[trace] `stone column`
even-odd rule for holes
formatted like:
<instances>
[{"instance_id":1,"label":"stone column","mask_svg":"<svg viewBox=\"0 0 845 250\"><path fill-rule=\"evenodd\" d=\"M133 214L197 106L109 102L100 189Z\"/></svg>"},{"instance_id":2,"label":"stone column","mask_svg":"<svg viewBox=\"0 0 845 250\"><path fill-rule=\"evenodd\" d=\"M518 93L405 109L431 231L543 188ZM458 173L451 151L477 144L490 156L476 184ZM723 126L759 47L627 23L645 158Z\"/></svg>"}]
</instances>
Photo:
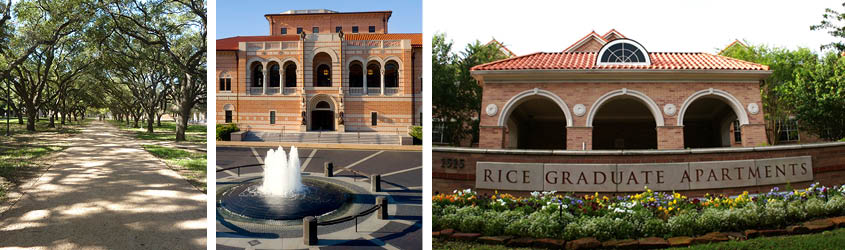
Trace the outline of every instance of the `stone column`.
<instances>
[{"instance_id":1,"label":"stone column","mask_svg":"<svg viewBox=\"0 0 845 250\"><path fill-rule=\"evenodd\" d=\"M284 74L284 70L280 68L279 72L280 76L279 87L279 94L283 94L283 90L285 85L284 80L285 79Z\"/></svg>"},{"instance_id":2,"label":"stone column","mask_svg":"<svg viewBox=\"0 0 845 250\"><path fill-rule=\"evenodd\" d=\"M368 95L368 91L367 74L366 69L364 69L363 79L364 95Z\"/></svg>"},{"instance_id":3,"label":"stone column","mask_svg":"<svg viewBox=\"0 0 845 250\"><path fill-rule=\"evenodd\" d=\"M265 70L263 71L262 88L262 94L266 94L267 82L267 71Z\"/></svg>"},{"instance_id":4,"label":"stone column","mask_svg":"<svg viewBox=\"0 0 845 250\"><path fill-rule=\"evenodd\" d=\"M567 141L566 150L592 150L592 137L593 127L567 127L566 135L567 137Z\"/></svg>"},{"instance_id":5,"label":"stone column","mask_svg":"<svg viewBox=\"0 0 845 250\"><path fill-rule=\"evenodd\" d=\"M379 73L380 75L380 81L381 95L384 95L384 91L385 87L384 82L384 71L382 68Z\"/></svg>"},{"instance_id":6,"label":"stone column","mask_svg":"<svg viewBox=\"0 0 845 250\"><path fill-rule=\"evenodd\" d=\"M657 132L657 149L684 149L684 135L682 126L662 126L656 128Z\"/></svg>"}]
</instances>

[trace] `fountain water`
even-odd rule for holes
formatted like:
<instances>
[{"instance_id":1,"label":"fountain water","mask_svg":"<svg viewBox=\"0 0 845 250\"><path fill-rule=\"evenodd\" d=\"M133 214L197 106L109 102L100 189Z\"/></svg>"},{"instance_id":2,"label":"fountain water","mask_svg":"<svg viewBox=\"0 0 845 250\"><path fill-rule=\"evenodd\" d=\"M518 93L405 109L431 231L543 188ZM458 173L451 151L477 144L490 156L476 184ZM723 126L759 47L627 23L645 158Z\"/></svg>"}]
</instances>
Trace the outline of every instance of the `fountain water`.
<instances>
[{"instance_id":1,"label":"fountain water","mask_svg":"<svg viewBox=\"0 0 845 250\"><path fill-rule=\"evenodd\" d=\"M290 150L290 158L286 157L285 152L281 146L277 150L269 149L264 161L264 176L262 184L258 189L262 194L268 196L273 196L292 197L303 191L303 187L301 179L300 164L297 147L293 146Z\"/></svg>"},{"instance_id":2,"label":"fountain water","mask_svg":"<svg viewBox=\"0 0 845 250\"><path fill-rule=\"evenodd\" d=\"M327 182L317 180L313 177L303 180L300 168L300 162L297 147L291 147L288 157L282 147L275 150L270 149L265 157L263 178L260 182L256 181L245 182L226 189L220 197L220 205L225 209L233 213L255 219L285 220L298 219L307 216L319 216L333 211L345 203L348 197L346 191Z\"/></svg>"}]
</instances>

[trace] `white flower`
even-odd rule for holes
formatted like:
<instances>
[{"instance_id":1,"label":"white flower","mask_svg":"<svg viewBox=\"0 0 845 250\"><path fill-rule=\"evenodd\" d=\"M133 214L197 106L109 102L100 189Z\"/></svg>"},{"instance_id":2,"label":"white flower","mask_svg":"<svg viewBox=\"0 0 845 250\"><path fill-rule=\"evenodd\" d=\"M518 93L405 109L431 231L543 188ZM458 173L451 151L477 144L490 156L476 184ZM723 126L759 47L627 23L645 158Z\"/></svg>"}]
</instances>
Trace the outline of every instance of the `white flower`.
<instances>
[{"instance_id":1,"label":"white flower","mask_svg":"<svg viewBox=\"0 0 845 250\"><path fill-rule=\"evenodd\" d=\"M540 193L541 192L534 191L530 193L532 197L539 197Z\"/></svg>"}]
</instances>

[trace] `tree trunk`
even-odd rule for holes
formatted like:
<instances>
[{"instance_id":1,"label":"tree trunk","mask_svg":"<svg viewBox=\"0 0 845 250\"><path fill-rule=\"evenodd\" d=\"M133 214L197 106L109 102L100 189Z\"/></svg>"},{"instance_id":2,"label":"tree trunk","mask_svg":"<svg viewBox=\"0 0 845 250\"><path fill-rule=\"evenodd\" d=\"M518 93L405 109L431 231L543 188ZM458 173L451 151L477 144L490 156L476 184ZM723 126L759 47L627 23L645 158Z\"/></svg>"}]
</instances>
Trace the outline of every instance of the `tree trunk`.
<instances>
[{"instance_id":1,"label":"tree trunk","mask_svg":"<svg viewBox=\"0 0 845 250\"><path fill-rule=\"evenodd\" d=\"M153 128L155 116L155 112L148 112L147 125L147 133L154 133L154 128Z\"/></svg>"},{"instance_id":2,"label":"tree trunk","mask_svg":"<svg viewBox=\"0 0 845 250\"><path fill-rule=\"evenodd\" d=\"M18 112L20 111L16 112L17 117L18 121L19 126L24 124L23 121L23 112Z\"/></svg>"},{"instance_id":3,"label":"tree trunk","mask_svg":"<svg viewBox=\"0 0 845 250\"><path fill-rule=\"evenodd\" d=\"M163 116L164 112L159 113L161 114L157 114L157 126L159 127L163 126L161 124L161 117Z\"/></svg>"},{"instance_id":4,"label":"tree trunk","mask_svg":"<svg viewBox=\"0 0 845 250\"><path fill-rule=\"evenodd\" d=\"M133 123L133 128L139 128L139 121L141 117L137 114L133 114L134 124Z\"/></svg>"},{"instance_id":5,"label":"tree trunk","mask_svg":"<svg viewBox=\"0 0 845 250\"><path fill-rule=\"evenodd\" d=\"M48 127L51 128L55 128L55 120L56 114L54 112L50 112L49 114L48 112L49 119L49 123Z\"/></svg>"},{"instance_id":6,"label":"tree trunk","mask_svg":"<svg viewBox=\"0 0 845 250\"><path fill-rule=\"evenodd\" d=\"M188 120L190 116L192 107L191 102L187 101L182 101L179 105L179 113L177 117L176 141L185 141L186 139L185 133L187 129L188 125Z\"/></svg>"},{"instance_id":7,"label":"tree trunk","mask_svg":"<svg viewBox=\"0 0 845 250\"><path fill-rule=\"evenodd\" d=\"M35 130L35 125L36 121L38 118L38 112L34 104L32 105L27 105L26 109L27 109L27 121L26 130L34 132Z\"/></svg>"}]
</instances>

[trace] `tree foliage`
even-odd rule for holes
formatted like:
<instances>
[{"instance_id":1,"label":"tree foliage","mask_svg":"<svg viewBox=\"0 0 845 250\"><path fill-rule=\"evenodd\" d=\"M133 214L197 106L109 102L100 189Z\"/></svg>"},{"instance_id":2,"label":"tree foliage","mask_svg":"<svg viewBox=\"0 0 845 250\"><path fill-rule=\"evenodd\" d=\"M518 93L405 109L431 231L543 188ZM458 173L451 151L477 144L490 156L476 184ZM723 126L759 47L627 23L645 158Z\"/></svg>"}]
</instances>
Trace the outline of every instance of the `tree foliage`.
<instances>
[{"instance_id":1,"label":"tree foliage","mask_svg":"<svg viewBox=\"0 0 845 250\"><path fill-rule=\"evenodd\" d=\"M792 109L793 113L798 120L802 121L802 128L818 135L823 139L834 140L845 138L845 58L837 53L830 52L821 60L817 62L807 63L795 71L795 79L777 87L777 91L782 94L783 102Z\"/></svg>"},{"instance_id":2,"label":"tree foliage","mask_svg":"<svg viewBox=\"0 0 845 250\"><path fill-rule=\"evenodd\" d=\"M469 44L458 55L452 52L452 42L447 40L446 35L442 33L434 34L432 45L432 84L433 118L437 121L442 122L445 126L443 133L447 140L454 145L458 145L468 137L478 138L478 126L482 94L482 88L471 74L471 68L478 65L507 58L494 44L483 44L478 41Z\"/></svg>"},{"instance_id":3,"label":"tree foliage","mask_svg":"<svg viewBox=\"0 0 845 250\"><path fill-rule=\"evenodd\" d=\"M845 52L845 11L842 12L836 11L830 8L826 8L825 13L822 15L823 19L818 25L813 25L809 28L812 30L823 30L832 36L843 39L842 41L834 42L820 46L822 50L826 49L833 48L841 52ZM843 9L845 9L845 1L842 4Z\"/></svg>"}]
</instances>

